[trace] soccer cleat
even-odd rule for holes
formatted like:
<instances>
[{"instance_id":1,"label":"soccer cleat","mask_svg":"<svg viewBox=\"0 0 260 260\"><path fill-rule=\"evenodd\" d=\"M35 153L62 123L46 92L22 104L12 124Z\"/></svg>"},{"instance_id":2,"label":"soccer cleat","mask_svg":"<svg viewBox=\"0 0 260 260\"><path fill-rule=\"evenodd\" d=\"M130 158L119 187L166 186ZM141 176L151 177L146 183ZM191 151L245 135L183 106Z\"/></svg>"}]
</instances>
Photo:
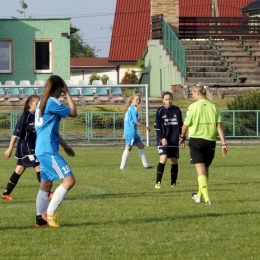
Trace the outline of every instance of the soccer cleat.
<instances>
[{"instance_id":1,"label":"soccer cleat","mask_svg":"<svg viewBox=\"0 0 260 260\"><path fill-rule=\"evenodd\" d=\"M123 171L124 170L126 170L126 168L118 168Z\"/></svg>"},{"instance_id":2,"label":"soccer cleat","mask_svg":"<svg viewBox=\"0 0 260 260\"><path fill-rule=\"evenodd\" d=\"M156 190L157 189L161 188L161 183L159 182L158 181L155 185Z\"/></svg>"},{"instance_id":3,"label":"soccer cleat","mask_svg":"<svg viewBox=\"0 0 260 260\"><path fill-rule=\"evenodd\" d=\"M200 203L201 201L201 199L197 197L197 193L192 193L192 198L196 203Z\"/></svg>"},{"instance_id":4,"label":"soccer cleat","mask_svg":"<svg viewBox=\"0 0 260 260\"><path fill-rule=\"evenodd\" d=\"M211 201L207 201L207 203L206 201L204 205L211 205Z\"/></svg>"},{"instance_id":5,"label":"soccer cleat","mask_svg":"<svg viewBox=\"0 0 260 260\"><path fill-rule=\"evenodd\" d=\"M53 196L54 192L51 192L50 190L49 194L48 199L51 200Z\"/></svg>"},{"instance_id":6,"label":"soccer cleat","mask_svg":"<svg viewBox=\"0 0 260 260\"><path fill-rule=\"evenodd\" d=\"M154 167L156 165L152 165L148 164L147 166L144 166L144 169L150 169Z\"/></svg>"},{"instance_id":7,"label":"soccer cleat","mask_svg":"<svg viewBox=\"0 0 260 260\"><path fill-rule=\"evenodd\" d=\"M2 195L2 199L7 200L13 200L13 198L8 194L6 195Z\"/></svg>"},{"instance_id":8,"label":"soccer cleat","mask_svg":"<svg viewBox=\"0 0 260 260\"><path fill-rule=\"evenodd\" d=\"M45 211L42 215L43 220L45 220L50 227L58 228L61 226L57 223L56 216L55 214L48 214L48 216L46 212Z\"/></svg>"},{"instance_id":9,"label":"soccer cleat","mask_svg":"<svg viewBox=\"0 0 260 260\"><path fill-rule=\"evenodd\" d=\"M171 186L171 187L175 188L173 187L176 187L176 183L172 183Z\"/></svg>"}]
</instances>

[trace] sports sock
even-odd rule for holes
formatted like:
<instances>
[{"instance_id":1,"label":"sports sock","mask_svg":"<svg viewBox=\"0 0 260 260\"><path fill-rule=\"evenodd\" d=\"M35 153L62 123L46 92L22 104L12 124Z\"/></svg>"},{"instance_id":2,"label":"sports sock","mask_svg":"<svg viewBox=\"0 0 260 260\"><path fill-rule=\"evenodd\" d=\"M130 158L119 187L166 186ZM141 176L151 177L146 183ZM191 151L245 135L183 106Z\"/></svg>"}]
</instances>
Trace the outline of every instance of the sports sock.
<instances>
[{"instance_id":1,"label":"sports sock","mask_svg":"<svg viewBox=\"0 0 260 260\"><path fill-rule=\"evenodd\" d=\"M39 183L41 182L40 173L40 172L35 173L37 174L37 178Z\"/></svg>"},{"instance_id":2,"label":"sports sock","mask_svg":"<svg viewBox=\"0 0 260 260\"><path fill-rule=\"evenodd\" d=\"M10 178L6 188L4 192L3 191L3 195L7 195L11 194L12 190L14 189L18 182L20 177L22 176L20 175L19 175L15 172L14 171Z\"/></svg>"},{"instance_id":3,"label":"sports sock","mask_svg":"<svg viewBox=\"0 0 260 260\"><path fill-rule=\"evenodd\" d=\"M176 184L176 183L178 176L178 164L172 164L171 167L171 185Z\"/></svg>"},{"instance_id":4,"label":"sports sock","mask_svg":"<svg viewBox=\"0 0 260 260\"><path fill-rule=\"evenodd\" d=\"M39 190L37 195L36 202L36 214L37 216L42 215L46 210L47 212L48 204L48 198L49 192L44 192L46 191Z\"/></svg>"},{"instance_id":5,"label":"sports sock","mask_svg":"<svg viewBox=\"0 0 260 260\"><path fill-rule=\"evenodd\" d=\"M201 198L202 196L202 192L200 188L201 187L199 187L197 195L197 198ZM207 185L208 183L208 177L206 177L207 179Z\"/></svg>"},{"instance_id":6,"label":"sports sock","mask_svg":"<svg viewBox=\"0 0 260 260\"><path fill-rule=\"evenodd\" d=\"M148 166L146 155L144 149L138 149L139 156L141 159L142 163L144 167Z\"/></svg>"},{"instance_id":7,"label":"sports sock","mask_svg":"<svg viewBox=\"0 0 260 260\"><path fill-rule=\"evenodd\" d=\"M120 168L120 169L124 169L126 167L126 163L128 159L129 155L130 152L128 150L124 150L122 157Z\"/></svg>"},{"instance_id":8,"label":"sports sock","mask_svg":"<svg viewBox=\"0 0 260 260\"><path fill-rule=\"evenodd\" d=\"M47 214L54 214L58 207L62 202L66 195L68 191L62 185L59 185L55 191L51 201L49 205L47 210Z\"/></svg>"},{"instance_id":9,"label":"sports sock","mask_svg":"<svg viewBox=\"0 0 260 260\"><path fill-rule=\"evenodd\" d=\"M205 200L205 202L209 201L208 187L207 184L207 177L204 175L202 175L198 177L199 188L201 191Z\"/></svg>"},{"instance_id":10,"label":"sports sock","mask_svg":"<svg viewBox=\"0 0 260 260\"><path fill-rule=\"evenodd\" d=\"M163 174L164 172L165 164L163 164L159 162L157 166L157 174L156 183L160 182L161 184Z\"/></svg>"}]
</instances>

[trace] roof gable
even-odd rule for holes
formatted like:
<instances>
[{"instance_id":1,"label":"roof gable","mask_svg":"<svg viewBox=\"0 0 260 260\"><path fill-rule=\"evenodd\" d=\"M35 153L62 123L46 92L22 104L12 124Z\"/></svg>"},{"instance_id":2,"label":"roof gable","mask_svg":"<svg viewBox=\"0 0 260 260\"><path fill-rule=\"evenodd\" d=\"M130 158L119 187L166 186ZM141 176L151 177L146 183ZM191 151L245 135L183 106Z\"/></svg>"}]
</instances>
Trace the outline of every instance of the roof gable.
<instances>
[{"instance_id":1,"label":"roof gable","mask_svg":"<svg viewBox=\"0 0 260 260\"><path fill-rule=\"evenodd\" d=\"M95 67L102 68L114 68L118 65L112 64L108 61L108 58L90 57L85 57L83 58L70 58L70 67L75 69L78 68L91 68Z\"/></svg>"},{"instance_id":2,"label":"roof gable","mask_svg":"<svg viewBox=\"0 0 260 260\"><path fill-rule=\"evenodd\" d=\"M123 0L117 0L115 15L114 19L113 30L111 39L111 43L109 55L109 61L136 61L140 59L147 45L147 42L150 38L150 0L133 0L129 1Z\"/></svg>"},{"instance_id":3,"label":"roof gable","mask_svg":"<svg viewBox=\"0 0 260 260\"><path fill-rule=\"evenodd\" d=\"M260 10L260 0L255 0L255 1L247 5L243 8L241 10L242 13L253 12L259 12Z\"/></svg>"}]
</instances>

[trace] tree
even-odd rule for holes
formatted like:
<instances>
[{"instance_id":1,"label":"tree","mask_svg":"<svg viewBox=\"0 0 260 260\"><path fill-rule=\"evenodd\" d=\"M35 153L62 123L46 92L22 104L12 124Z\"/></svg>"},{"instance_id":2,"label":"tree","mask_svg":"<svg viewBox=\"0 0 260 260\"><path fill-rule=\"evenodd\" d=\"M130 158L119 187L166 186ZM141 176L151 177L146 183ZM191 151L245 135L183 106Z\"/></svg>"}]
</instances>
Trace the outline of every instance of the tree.
<instances>
[{"instance_id":1,"label":"tree","mask_svg":"<svg viewBox=\"0 0 260 260\"><path fill-rule=\"evenodd\" d=\"M92 47L85 43L82 38L83 35L78 32L77 32L70 35L70 47L71 57L96 57L95 50L96 52L96 47Z\"/></svg>"},{"instance_id":2,"label":"tree","mask_svg":"<svg viewBox=\"0 0 260 260\"><path fill-rule=\"evenodd\" d=\"M24 19L25 17L25 9L29 8L28 7L28 4L23 1L25 0L22 0L20 1L21 7L23 10L24 11L18 10L17 10L20 14L24 14Z\"/></svg>"},{"instance_id":3,"label":"tree","mask_svg":"<svg viewBox=\"0 0 260 260\"><path fill-rule=\"evenodd\" d=\"M121 81L121 84L138 84L138 80L139 81L135 70L131 70L131 72L127 71L126 71L124 76Z\"/></svg>"}]
</instances>

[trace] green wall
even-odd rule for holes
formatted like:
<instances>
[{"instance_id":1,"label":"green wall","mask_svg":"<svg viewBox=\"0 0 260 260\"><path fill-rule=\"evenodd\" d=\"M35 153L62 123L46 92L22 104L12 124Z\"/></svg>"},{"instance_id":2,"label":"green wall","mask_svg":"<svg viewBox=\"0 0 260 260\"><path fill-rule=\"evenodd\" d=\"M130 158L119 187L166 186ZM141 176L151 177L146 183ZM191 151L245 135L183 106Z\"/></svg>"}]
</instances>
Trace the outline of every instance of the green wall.
<instances>
[{"instance_id":1,"label":"green wall","mask_svg":"<svg viewBox=\"0 0 260 260\"><path fill-rule=\"evenodd\" d=\"M182 79L180 74L177 70L176 66L171 65L169 60L165 54L165 52L162 47L159 43L159 41L153 41L153 43L148 45L148 51L145 57L145 70L140 79L140 84L149 84L150 88L150 97L161 97L161 92L167 91L171 91L171 85L182 84Z\"/></svg>"},{"instance_id":2,"label":"green wall","mask_svg":"<svg viewBox=\"0 0 260 260\"><path fill-rule=\"evenodd\" d=\"M6 80L15 80L17 85L21 80L29 80L33 84L35 80L46 80L50 75L55 74L60 76L64 79L70 79L70 40L61 36L61 33L68 33L70 36L70 18L66 18L62 19L0 19L0 39L13 39L13 73L0 73L0 80L3 85ZM34 56L33 52L34 48L33 47L34 39L52 39L53 43L53 73L48 73L44 74L40 73L35 73L33 69L33 60Z\"/></svg>"}]
</instances>

